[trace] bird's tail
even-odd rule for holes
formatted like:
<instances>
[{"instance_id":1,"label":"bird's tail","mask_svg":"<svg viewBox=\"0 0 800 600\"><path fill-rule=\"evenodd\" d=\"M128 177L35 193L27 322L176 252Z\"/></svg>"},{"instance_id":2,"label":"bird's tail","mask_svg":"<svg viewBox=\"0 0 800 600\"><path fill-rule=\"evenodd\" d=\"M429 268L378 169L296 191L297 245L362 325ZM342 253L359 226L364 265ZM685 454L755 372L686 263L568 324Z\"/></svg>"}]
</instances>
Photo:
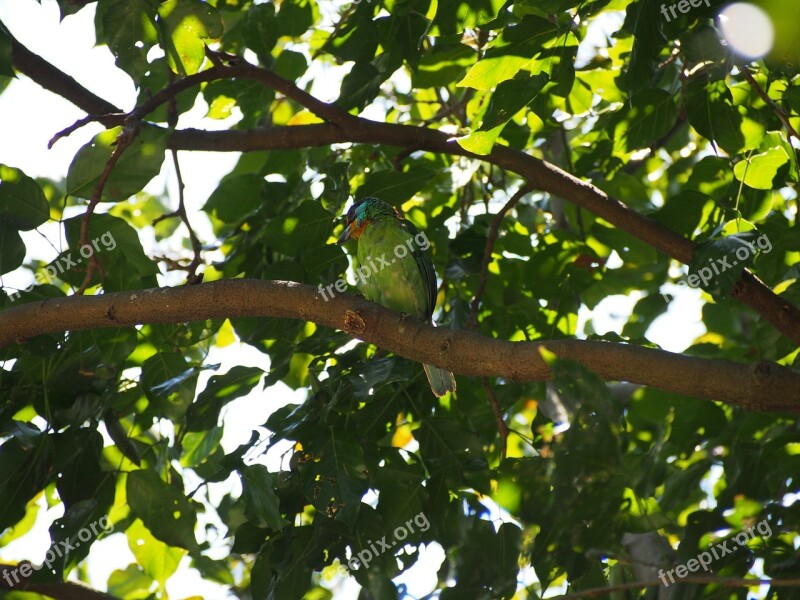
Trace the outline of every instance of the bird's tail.
<instances>
[{"instance_id":1,"label":"bird's tail","mask_svg":"<svg viewBox=\"0 0 800 600\"><path fill-rule=\"evenodd\" d=\"M434 394L438 397L444 396L448 392L455 392L456 388L456 381L452 373L444 369L432 365L422 364L431 388Z\"/></svg>"}]
</instances>

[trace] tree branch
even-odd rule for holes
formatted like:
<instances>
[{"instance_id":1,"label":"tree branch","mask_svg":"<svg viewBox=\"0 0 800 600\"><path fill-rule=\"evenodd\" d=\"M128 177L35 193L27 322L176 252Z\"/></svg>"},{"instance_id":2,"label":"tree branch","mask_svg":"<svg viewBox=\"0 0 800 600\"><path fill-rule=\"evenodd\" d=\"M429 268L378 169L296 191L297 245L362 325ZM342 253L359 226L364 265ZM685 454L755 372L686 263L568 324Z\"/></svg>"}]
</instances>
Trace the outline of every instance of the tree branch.
<instances>
[{"instance_id":1,"label":"tree branch","mask_svg":"<svg viewBox=\"0 0 800 600\"><path fill-rule=\"evenodd\" d=\"M68 100L89 114L106 115L112 113L121 113L120 109L85 88L73 78L63 72L23 46L9 34L12 44L12 64L17 70L26 75L42 87Z\"/></svg>"},{"instance_id":2,"label":"tree branch","mask_svg":"<svg viewBox=\"0 0 800 600\"><path fill-rule=\"evenodd\" d=\"M544 381L552 376L539 351L544 347L560 358L579 362L607 381L627 381L693 397L722 401L752 410L800 413L800 372L766 361L748 365L728 361L690 357L659 350L624 344L579 340L558 340L543 342L512 342L493 339L473 332L437 328L418 320L403 316L356 296L344 294L324 301L312 286L292 282L235 279L182 287L119 292L93 296L73 296L30 303L0 312L0 348L43 334L149 323L177 323L214 318L253 316L298 319L341 330L352 336L418 362L436 365L465 376L496 376L515 381Z\"/></svg>"},{"instance_id":3,"label":"tree branch","mask_svg":"<svg viewBox=\"0 0 800 600\"><path fill-rule=\"evenodd\" d=\"M788 587L795 588L800 586L800 578L784 579L768 579L744 578L697 576L691 575L675 581L674 585L689 584L713 585L725 588L740 588L755 587L763 585L768 585L772 587ZM554 597L550 600L573 600L589 598L611 598L613 593L633 590L642 590L648 588L660 588L665 589L662 582L658 580L640 582L630 582L597 588L593 588Z\"/></svg>"},{"instance_id":4,"label":"tree branch","mask_svg":"<svg viewBox=\"0 0 800 600\"><path fill-rule=\"evenodd\" d=\"M203 131L191 129L174 132L168 145L183 150L222 151L250 151L314 147L347 142L382 144L446 153L480 159L515 172L543 191L562 197L590 211L669 256L686 264L691 263L694 244L660 224L628 208L593 185L577 178L553 165L520 151L497 145L488 156L479 156L466 151L444 133L431 129L375 122L360 118L357 124L345 130L329 124L318 124L247 131ZM732 295L761 314L781 333L800 345L800 309L772 292L764 283L746 269L741 278L732 291Z\"/></svg>"},{"instance_id":5,"label":"tree branch","mask_svg":"<svg viewBox=\"0 0 800 600\"><path fill-rule=\"evenodd\" d=\"M179 150L234 151L249 151L314 147L345 142L384 144L463 156L482 160L516 173L543 191L562 197L588 210L667 255L686 264L692 261L693 243L658 223L634 211L588 182L583 181L551 164L518 150L498 145L487 155L476 155L465 150L445 133L429 128L376 122L351 115L319 100L273 73L250 65L232 65L224 69L242 69L241 76L256 79L284 94L330 122L325 124L273 128L251 131L210 131L188 130L173 132L168 147ZM12 40L12 57L15 67L44 87L61 95L89 113L120 112L115 107L99 98L59 71ZM777 330L796 343L800 344L800 309L777 295L746 269L731 294L766 318Z\"/></svg>"},{"instance_id":6,"label":"tree branch","mask_svg":"<svg viewBox=\"0 0 800 600\"><path fill-rule=\"evenodd\" d=\"M117 597L90 588L75 582L43 583L32 582L20 573L20 565L0 564L0 590L37 593L58 600L118 600ZM9 580L15 585L8 585Z\"/></svg>"}]
</instances>

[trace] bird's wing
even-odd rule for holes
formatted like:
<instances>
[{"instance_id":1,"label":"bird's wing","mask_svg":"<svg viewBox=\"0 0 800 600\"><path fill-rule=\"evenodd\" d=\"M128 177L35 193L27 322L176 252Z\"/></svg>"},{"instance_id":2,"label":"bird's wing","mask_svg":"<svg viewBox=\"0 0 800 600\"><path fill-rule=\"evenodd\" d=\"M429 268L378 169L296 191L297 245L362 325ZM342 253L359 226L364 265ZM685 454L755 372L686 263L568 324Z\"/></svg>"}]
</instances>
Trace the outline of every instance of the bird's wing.
<instances>
[{"instance_id":1,"label":"bird's wing","mask_svg":"<svg viewBox=\"0 0 800 600\"><path fill-rule=\"evenodd\" d=\"M415 241L411 253L415 260L420 271L423 282L426 288L428 304L426 314L428 320L432 317L435 306L438 287L437 280L429 249L422 251ZM415 238L420 234L419 230L409 221L405 219L400 219L400 225L405 231Z\"/></svg>"}]
</instances>

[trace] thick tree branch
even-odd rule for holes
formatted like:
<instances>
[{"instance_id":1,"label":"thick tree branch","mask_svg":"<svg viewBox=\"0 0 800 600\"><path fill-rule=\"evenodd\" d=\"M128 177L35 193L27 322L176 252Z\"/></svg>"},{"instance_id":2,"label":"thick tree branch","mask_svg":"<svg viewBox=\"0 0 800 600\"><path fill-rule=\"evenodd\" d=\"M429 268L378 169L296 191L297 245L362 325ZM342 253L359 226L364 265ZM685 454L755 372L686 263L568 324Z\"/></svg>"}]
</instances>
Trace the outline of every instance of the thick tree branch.
<instances>
[{"instance_id":1,"label":"thick tree branch","mask_svg":"<svg viewBox=\"0 0 800 600\"><path fill-rule=\"evenodd\" d=\"M44 88L68 100L89 114L105 115L122 112L120 109L86 89L74 79L26 48L12 37L12 62L14 67ZM98 119L102 123L106 124L103 120Z\"/></svg>"},{"instance_id":2,"label":"thick tree branch","mask_svg":"<svg viewBox=\"0 0 800 600\"><path fill-rule=\"evenodd\" d=\"M632 210L591 184L581 180L551 164L518 150L497 145L490 154L479 156L466 151L445 133L425 127L381 123L350 115L313 97L269 71L247 65L224 67L228 69L244 68L240 76L256 79L293 99L330 122L325 124L290 127L279 127L253 131L211 131L187 130L174 132L169 141L170 148L182 150L231 151L248 151L313 147L345 142L383 144L470 157L483 160L516 173L541 190L564 198L604 219L611 224L633 235L663 253L687 264L692 261L693 243L658 223ZM14 40L12 58L16 68L44 87L61 95L89 113L117 112L116 108L94 95L79 84L24 48ZM750 271L746 269L731 294L761 314L779 331L793 341L800 344L800 309L774 293Z\"/></svg>"},{"instance_id":3,"label":"thick tree branch","mask_svg":"<svg viewBox=\"0 0 800 600\"><path fill-rule=\"evenodd\" d=\"M419 320L401 316L379 305L352 295L335 296L327 302L317 295L317 287L292 282L235 279L183 287L121 292L92 296L73 296L26 304L0 312L0 347L23 342L36 335L69 331L152 323L177 323L213 318L252 316L299 319L342 330L348 334L415 361L437 365L460 375L475 376L496 376L516 381L543 381L552 376L539 352L544 347L561 359L577 361L607 381L627 381L689 396L722 401L749 409L800 414L800 372L766 361L748 365L728 361L699 358L625 344L578 340L560 340L544 342L511 342L492 339L473 332L436 328Z\"/></svg>"},{"instance_id":4,"label":"thick tree branch","mask_svg":"<svg viewBox=\"0 0 800 600\"><path fill-rule=\"evenodd\" d=\"M0 564L0 590L37 593L55 600L118 600L117 597L92 589L80 584L72 582L48 583L37 583L31 581L20 573L20 565L14 565ZM8 582L14 584L9 586Z\"/></svg>"},{"instance_id":5,"label":"thick tree branch","mask_svg":"<svg viewBox=\"0 0 800 600\"><path fill-rule=\"evenodd\" d=\"M765 585L773 587L786 587L795 588L800 586L800 578L782 579L717 577L713 576L691 575L675 581L674 585L694 584L713 585L725 588L747 588ZM597 588L592 588L553 597L552 600L573 600L589 598L606 598L613 597L613 594L625 591L642 590L648 588L664 588L663 583L657 579L652 581L638 582L630 582Z\"/></svg>"}]
</instances>

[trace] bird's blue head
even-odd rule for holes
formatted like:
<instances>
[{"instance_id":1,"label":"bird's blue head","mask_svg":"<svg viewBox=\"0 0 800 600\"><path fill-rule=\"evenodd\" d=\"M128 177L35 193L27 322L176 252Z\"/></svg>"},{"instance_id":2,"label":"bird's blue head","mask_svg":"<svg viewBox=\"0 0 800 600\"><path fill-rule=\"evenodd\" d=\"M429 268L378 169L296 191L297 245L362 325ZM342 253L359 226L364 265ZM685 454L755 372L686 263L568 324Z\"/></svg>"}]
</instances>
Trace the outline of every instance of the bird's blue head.
<instances>
[{"instance_id":1,"label":"bird's blue head","mask_svg":"<svg viewBox=\"0 0 800 600\"><path fill-rule=\"evenodd\" d=\"M364 230L372 221L385 217L398 217L397 211L390 205L374 197L368 197L357 201L350 207L345 216L345 228L337 241L339 245L351 239L358 240Z\"/></svg>"}]
</instances>

